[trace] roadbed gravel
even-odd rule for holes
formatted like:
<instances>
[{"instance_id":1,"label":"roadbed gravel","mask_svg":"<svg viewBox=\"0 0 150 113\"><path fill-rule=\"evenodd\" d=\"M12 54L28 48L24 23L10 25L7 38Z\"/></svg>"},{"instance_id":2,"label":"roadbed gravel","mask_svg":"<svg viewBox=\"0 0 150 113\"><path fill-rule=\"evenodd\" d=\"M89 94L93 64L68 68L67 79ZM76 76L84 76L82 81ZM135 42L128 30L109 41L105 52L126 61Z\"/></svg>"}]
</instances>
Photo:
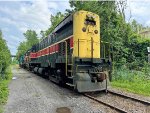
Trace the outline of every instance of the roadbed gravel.
<instances>
[{"instance_id":1,"label":"roadbed gravel","mask_svg":"<svg viewBox=\"0 0 150 113\"><path fill-rule=\"evenodd\" d=\"M9 87L10 91L9 94L8 101L5 107L4 113L115 113L115 110L111 110L110 108L103 105L101 105L94 101L87 98L80 94L78 94L66 88L61 87L53 83L48 80L34 74L23 69L15 68L12 69L13 73L13 79L10 84Z\"/></svg>"}]
</instances>

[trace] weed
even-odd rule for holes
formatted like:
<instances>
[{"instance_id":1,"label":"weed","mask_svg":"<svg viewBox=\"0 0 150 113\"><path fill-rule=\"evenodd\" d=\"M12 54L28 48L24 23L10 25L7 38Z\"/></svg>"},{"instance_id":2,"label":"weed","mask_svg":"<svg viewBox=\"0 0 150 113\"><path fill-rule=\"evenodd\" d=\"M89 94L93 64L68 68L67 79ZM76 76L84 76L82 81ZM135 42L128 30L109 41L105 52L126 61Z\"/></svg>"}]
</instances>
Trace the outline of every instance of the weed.
<instances>
[{"instance_id":1,"label":"weed","mask_svg":"<svg viewBox=\"0 0 150 113\"><path fill-rule=\"evenodd\" d=\"M112 83L111 83L113 87L124 89L124 90L138 94L144 95L146 96L150 96L150 78L149 80L150 74L149 65L147 65L139 71L135 70L129 70L129 69L125 67L120 67L122 68L116 69L114 70L114 74Z\"/></svg>"}]
</instances>

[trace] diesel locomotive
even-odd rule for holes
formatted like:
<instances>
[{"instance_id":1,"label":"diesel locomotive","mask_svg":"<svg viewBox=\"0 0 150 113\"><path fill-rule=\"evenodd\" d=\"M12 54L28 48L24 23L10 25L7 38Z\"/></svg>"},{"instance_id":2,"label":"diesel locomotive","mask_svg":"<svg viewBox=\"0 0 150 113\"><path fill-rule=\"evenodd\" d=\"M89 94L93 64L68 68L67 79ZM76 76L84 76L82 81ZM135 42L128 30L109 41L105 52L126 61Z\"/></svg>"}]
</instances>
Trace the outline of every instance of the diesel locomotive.
<instances>
[{"instance_id":1,"label":"diesel locomotive","mask_svg":"<svg viewBox=\"0 0 150 113\"><path fill-rule=\"evenodd\" d=\"M50 80L59 84L62 85L66 84L72 87L79 92L87 92L96 91L107 90L107 86L109 82L109 79L111 71L111 62L110 55L109 51L105 51L107 47L102 42L100 36L100 20L98 15L94 13L82 10L69 15L57 25L51 34L47 37L43 39L26 52L24 55L20 56L20 66L28 69L36 73L41 75L48 76Z\"/></svg>"}]
</instances>

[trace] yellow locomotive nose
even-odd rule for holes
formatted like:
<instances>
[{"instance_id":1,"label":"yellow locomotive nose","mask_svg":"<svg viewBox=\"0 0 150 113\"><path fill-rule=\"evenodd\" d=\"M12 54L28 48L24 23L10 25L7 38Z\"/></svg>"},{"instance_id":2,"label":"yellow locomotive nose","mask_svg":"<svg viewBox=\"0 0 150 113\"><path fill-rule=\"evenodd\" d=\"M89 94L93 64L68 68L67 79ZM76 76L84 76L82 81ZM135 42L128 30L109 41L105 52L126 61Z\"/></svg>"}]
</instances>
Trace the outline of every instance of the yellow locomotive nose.
<instances>
[{"instance_id":1,"label":"yellow locomotive nose","mask_svg":"<svg viewBox=\"0 0 150 113\"><path fill-rule=\"evenodd\" d=\"M74 48L73 55L74 57L85 58L100 58L100 27L99 16L93 13L84 11L79 11L74 14L74 21L73 26L74 26L73 30L74 40Z\"/></svg>"}]
</instances>

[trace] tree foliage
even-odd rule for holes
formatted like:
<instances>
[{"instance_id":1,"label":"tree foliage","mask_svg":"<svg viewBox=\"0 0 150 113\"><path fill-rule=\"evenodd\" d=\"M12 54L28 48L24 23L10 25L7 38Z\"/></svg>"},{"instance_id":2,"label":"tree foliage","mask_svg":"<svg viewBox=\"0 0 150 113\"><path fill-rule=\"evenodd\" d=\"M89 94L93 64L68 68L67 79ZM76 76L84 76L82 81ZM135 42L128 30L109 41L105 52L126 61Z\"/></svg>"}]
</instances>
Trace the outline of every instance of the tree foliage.
<instances>
[{"instance_id":1,"label":"tree foliage","mask_svg":"<svg viewBox=\"0 0 150 113\"><path fill-rule=\"evenodd\" d=\"M34 30L27 30L24 34L26 41L20 42L20 44L17 49L18 50L17 53L17 58L21 55L22 55L29 49L34 45L38 43L39 41L37 34Z\"/></svg>"},{"instance_id":2,"label":"tree foliage","mask_svg":"<svg viewBox=\"0 0 150 113\"><path fill-rule=\"evenodd\" d=\"M48 30L45 31L45 36L48 36L60 22L64 19L65 15L60 12L59 12L55 15L51 15L50 21L51 23L50 29L49 27ZM43 32L43 31L42 30L42 32Z\"/></svg>"},{"instance_id":3,"label":"tree foliage","mask_svg":"<svg viewBox=\"0 0 150 113\"><path fill-rule=\"evenodd\" d=\"M0 29L0 77L4 75L6 72L7 67L10 65L11 61L11 55L10 57L11 53L10 55L10 50L9 50L5 40L3 38L2 32Z\"/></svg>"},{"instance_id":4,"label":"tree foliage","mask_svg":"<svg viewBox=\"0 0 150 113\"><path fill-rule=\"evenodd\" d=\"M30 48L37 43L38 43L38 39L37 34L34 30L27 30L25 34L24 32L24 35L26 39L26 45L28 46L28 50Z\"/></svg>"}]
</instances>

